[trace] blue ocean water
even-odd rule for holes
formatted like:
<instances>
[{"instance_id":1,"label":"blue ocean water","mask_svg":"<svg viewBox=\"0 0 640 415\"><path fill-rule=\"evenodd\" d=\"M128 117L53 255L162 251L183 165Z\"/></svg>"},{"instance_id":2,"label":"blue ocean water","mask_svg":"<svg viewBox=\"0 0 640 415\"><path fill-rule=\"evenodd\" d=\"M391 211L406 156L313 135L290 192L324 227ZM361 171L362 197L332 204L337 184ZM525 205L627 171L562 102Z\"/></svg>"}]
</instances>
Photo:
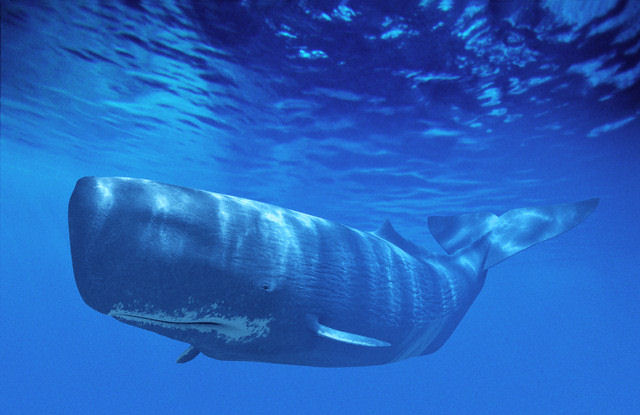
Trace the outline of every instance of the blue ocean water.
<instances>
[{"instance_id":1,"label":"blue ocean water","mask_svg":"<svg viewBox=\"0 0 640 415\"><path fill-rule=\"evenodd\" d=\"M3 413L461 413L640 413L640 268L638 262L640 181L640 3L633 1L565 1L515 2L436 0L397 1L99 1L2 1L1 55L1 150L0 405ZM506 209L601 197L599 209L575 230L532 248L491 269L482 293L445 346L435 354L378 367L325 369L198 358L184 366L174 363L186 345L122 324L87 307L77 292L71 267L67 226L67 202L77 178L88 175L140 177L259 200L334 220L364 230L374 230L388 218L405 238L437 251L426 225L428 215Z\"/></svg>"}]
</instances>

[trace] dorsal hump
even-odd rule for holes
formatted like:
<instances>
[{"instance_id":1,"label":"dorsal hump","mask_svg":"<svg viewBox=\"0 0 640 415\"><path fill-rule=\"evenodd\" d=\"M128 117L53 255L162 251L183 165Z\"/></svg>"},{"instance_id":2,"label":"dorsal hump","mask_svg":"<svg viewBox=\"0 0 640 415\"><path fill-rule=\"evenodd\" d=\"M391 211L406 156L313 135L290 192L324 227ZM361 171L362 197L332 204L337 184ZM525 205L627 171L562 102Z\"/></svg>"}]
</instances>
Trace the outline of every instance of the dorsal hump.
<instances>
[{"instance_id":1,"label":"dorsal hump","mask_svg":"<svg viewBox=\"0 0 640 415\"><path fill-rule=\"evenodd\" d=\"M400 235L396 231L387 219L382 226L376 231L373 234L395 245L404 251L413 256L420 256L420 254L424 253L424 250L418 246L407 240Z\"/></svg>"}]
</instances>

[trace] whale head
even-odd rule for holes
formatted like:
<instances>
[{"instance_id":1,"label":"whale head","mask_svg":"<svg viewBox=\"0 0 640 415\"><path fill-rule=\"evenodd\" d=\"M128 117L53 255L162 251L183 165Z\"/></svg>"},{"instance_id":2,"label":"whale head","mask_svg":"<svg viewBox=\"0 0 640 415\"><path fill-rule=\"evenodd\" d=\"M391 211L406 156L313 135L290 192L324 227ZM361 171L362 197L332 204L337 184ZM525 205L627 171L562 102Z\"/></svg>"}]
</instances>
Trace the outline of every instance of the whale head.
<instances>
[{"instance_id":1,"label":"whale head","mask_svg":"<svg viewBox=\"0 0 640 415\"><path fill-rule=\"evenodd\" d=\"M72 260L76 283L83 300L94 309L126 323L156 332L191 344L220 358L244 360L254 347L268 348L271 343L275 349L291 335L299 341L301 333L290 333L297 318L303 327L304 316L291 315L283 310L281 304L296 302L282 286L282 276L271 267L267 269L259 267L261 257L271 255L263 240L251 236L253 220L250 207L235 212L232 218L228 209L233 200L225 196L138 179L85 177L78 181L69 202L69 230ZM288 330L274 337L274 329L280 323L287 324Z\"/></svg>"}]
</instances>

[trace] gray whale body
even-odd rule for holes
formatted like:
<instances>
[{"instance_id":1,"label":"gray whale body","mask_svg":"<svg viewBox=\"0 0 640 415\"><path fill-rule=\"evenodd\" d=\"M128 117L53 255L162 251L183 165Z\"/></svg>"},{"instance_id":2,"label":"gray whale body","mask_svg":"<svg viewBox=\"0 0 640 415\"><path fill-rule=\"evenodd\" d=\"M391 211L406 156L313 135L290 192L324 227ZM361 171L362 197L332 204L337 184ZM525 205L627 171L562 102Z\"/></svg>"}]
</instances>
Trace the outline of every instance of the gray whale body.
<instances>
[{"instance_id":1,"label":"gray whale body","mask_svg":"<svg viewBox=\"0 0 640 415\"><path fill-rule=\"evenodd\" d=\"M123 322L190 344L177 362L188 362L200 353L217 359L257 361L316 366L354 366L383 364L434 352L444 344L481 290L488 268L516 253L576 226L596 208L597 198L564 205L515 209L498 216L490 213L476 213L453 216L433 216L428 219L430 231L447 254L432 253L403 239L387 221L377 232L365 232L302 213L246 199L137 179L84 177L78 181L70 199L68 215L71 255L76 283L83 300L94 309Z\"/></svg>"}]
</instances>

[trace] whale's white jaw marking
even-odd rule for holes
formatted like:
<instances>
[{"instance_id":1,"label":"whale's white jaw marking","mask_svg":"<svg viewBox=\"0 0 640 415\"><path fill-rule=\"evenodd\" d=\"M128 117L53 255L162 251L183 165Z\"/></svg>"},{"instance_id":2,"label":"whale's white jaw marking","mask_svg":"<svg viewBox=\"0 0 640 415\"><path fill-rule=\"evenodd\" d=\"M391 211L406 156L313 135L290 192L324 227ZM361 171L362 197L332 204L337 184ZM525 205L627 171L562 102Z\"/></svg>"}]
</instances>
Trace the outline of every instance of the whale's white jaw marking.
<instances>
[{"instance_id":1,"label":"whale's white jaw marking","mask_svg":"<svg viewBox=\"0 0 640 415\"><path fill-rule=\"evenodd\" d=\"M120 308L116 308L109 312L110 316L122 321L176 330L195 330L201 333L214 333L223 339L226 343L233 342L247 343L268 335L271 318L257 319L250 319L245 316L224 317L219 315L196 318L194 313L186 313L178 317L161 312L157 313L152 313L130 312Z\"/></svg>"}]
</instances>

